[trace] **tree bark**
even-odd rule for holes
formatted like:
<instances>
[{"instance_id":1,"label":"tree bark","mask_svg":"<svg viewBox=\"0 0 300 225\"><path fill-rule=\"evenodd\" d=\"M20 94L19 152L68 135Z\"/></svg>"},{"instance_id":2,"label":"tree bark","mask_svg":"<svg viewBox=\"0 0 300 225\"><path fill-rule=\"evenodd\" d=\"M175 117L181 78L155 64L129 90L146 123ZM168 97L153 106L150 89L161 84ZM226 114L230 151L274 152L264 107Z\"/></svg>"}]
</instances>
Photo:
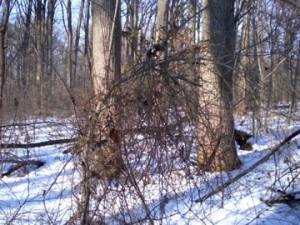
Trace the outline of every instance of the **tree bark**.
<instances>
[{"instance_id":1,"label":"tree bark","mask_svg":"<svg viewBox=\"0 0 300 225\"><path fill-rule=\"evenodd\" d=\"M198 123L198 164L201 169L212 171L226 171L238 168L240 164L235 147L234 138L234 127L232 101L233 100L232 87L232 78L234 58L235 31L234 26L234 0L218 1L220 0L203 0L203 12L202 41L207 44L207 52L203 53L207 61L205 62L206 66L200 68L200 80L199 97L200 113Z\"/></svg>"},{"instance_id":2,"label":"tree bark","mask_svg":"<svg viewBox=\"0 0 300 225\"><path fill-rule=\"evenodd\" d=\"M119 20L115 14L115 5L117 0L107 1L100 0L92 2L92 44L93 48L92 53L92 78L94 94L97 95L106 93L108 89L114 78L114 73L120 71L119 66L114 63L117 57L113 54L116 48L113 44L119 38L117 34L117 27L119 27L118 23L113 20L117 18Z\"/></svg>"},{"instance_id":3,"label":"tree bark","mask_svg":"<svg viewBox=\"0 0 300 225\"><path fill-rule=\"evenodd\" d=\"M157 0L157 18L155 28L155 42L158 43L163 43L166 41L167 35L167 31L168 13L168 6L169 0Z\"/></svg>"},{"instance_id":4,"label":"tree bark","mask_svg":"<svg viewBox=\"0 0 300 225\"><path fill-rule=\"evenodd\" d=\"M96 101L93 111L96 112L89 119L89 128L86 134L87 143L85 148L81 155L81 158L84 165L82 168L81 203L80 214L81 212L81 225L91 224L90 211L90 207L91 189L90 180L92 172L91 163L93 159L91 154L93 143L109 139L111 128L111 122L114 123L115 111L107 106L106 102L102 102L104 97L114 80L120 78L120 60L121 36L119 6L121 1L117 0L112 0L108 1L104 0L96 0L92 2L92 72L91 76L93 85L93 89ZM114 147L117 151L120 149ZM96 149L97 151L101 151L101 149Z\"/></svg>"}]
</instances>

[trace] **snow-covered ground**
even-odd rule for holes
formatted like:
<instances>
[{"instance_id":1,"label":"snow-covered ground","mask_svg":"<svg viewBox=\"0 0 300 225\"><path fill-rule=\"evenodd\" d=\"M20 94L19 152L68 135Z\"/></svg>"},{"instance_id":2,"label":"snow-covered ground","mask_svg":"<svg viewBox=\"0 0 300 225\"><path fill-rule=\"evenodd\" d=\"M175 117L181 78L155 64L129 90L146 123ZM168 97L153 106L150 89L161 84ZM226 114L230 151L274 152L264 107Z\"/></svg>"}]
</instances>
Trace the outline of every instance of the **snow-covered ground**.
<instances>
[{"instance_id":1,"label":"snow-covered ground","mask_svg":"<svg viewBox=\"0 0 300 225\"><path fill-rule=\"evenodd\" d=\"M127 224L124 222L134 221L138 224L149 224L141 221L149 213L155 224L216 224L225 225L238 224L242 225L251 224L279 225L300 224L300 201L267 205L264 200L272 200L282 192L291 193L300 192L300 136L297 136L273 155L265 162L230 185L204 201L197 201L210 192L247 169L267 154L287 136L293 132L300 129L300 121L293 121L289 124L283 116L273 115L268 117L268 121L264 121L265 125L251 141L254 147L253 151L238 150L239 157L242 162L240 169L224 173L200 173L191 168L187 168L189 173L182 171L171 171L165 174L155 173L147 175L147 179L141 178L136 178L136 187L129 182L122 182L118 185L103 183L94 190L95 196L102 196L101 199L93 199L94 205L99 200L99 205L95 206L107 224ZM78 168L71 154L64 154L63 151L68 148L68 144L26 149L1 149L1 158L18 158L42 161L46 164L37 169L29 168L29 173L19 170L9 176L5 176L0 179L0 224L65 224L69 219L76 212L80 194L78 187L80 180ZM32 143L55 139L71 137L74 130L68 121L53 118L46 121L33 121L39 123L29 126L19 126L3 128L1 143ZM243 130L251 131L251 122L250 118L245 118L245 122L241 123L237 120L236 127ZM1 167L4 172L8 170L11 165L5 162Z\"/></svg>"}]
</instances>

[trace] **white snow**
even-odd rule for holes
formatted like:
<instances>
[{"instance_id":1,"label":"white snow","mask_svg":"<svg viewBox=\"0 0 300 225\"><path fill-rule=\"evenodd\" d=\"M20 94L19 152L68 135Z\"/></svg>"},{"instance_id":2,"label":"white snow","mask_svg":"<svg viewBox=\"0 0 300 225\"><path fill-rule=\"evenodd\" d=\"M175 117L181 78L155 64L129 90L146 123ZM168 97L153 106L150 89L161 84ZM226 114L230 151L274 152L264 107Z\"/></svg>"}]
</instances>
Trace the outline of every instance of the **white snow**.
<instances>
[{"instance_id":1,"label":"white snow","mask_svg":"<svg viewBox=\"0 0 300 225\"><path fill-rule=\"evenodd\" d=\"M296 130L300 129L300 122L295 121L289 124L283 117L275 116L268 119L267 129L261 129L256 137L251 139L254 149L253 151L246 151L238 150L239 157L243 164L241 168L235 171L219 173L205 173L198 175L194 169L190 168L190 177L184 171L173 171L164 175L157 173L148 176L147 180L137 177L137 183L153 219L157 219L154 224L195 224L212 224L227 225L238 224L243 225L250 224L279 225L300 224L300 204L276 204L269 206L262 201L277 195L276 189L288 192L300 192L300 136L295 138L267 161L259 166L225 189L202 202L195 201L248 168L264 156L289 134ZM40 148L24 149L6 149L5 153L25 158L45 161L45 165L24 175L18 172L0 179L0 224L65 224L72 215L76 212L79 195L78 185L80 181L79 168L74 162L71 154L61 153L69 146L65 145L53 145ZM105 217L108 224L123 224L113 218L121 218L127 220L142 219L145 214L141 199L136 193L136 188L122 184L118 186L105 184L95 189L99 196L109 189L109 193L105 194L105 200L99 201L99 212L103 212L107 209ZM26 141L32 143L57 138L66 138L71 136L75 129L67 122L57 118L49 118L48 122L40 121L38 125L26 127L18 126L5 130L5 137L0 142L19 143L24 143L26 135L31 139ZM252 129L249 122L242 125L237 124L238 128L248 131ZM6 163L2 168L6 170L10 167ZM1 157L5 157L4 150L1 150ZM57 126L57 121L62 125ZM94 204L98 203L94 198Z\"/></svg>"}]
</instances>

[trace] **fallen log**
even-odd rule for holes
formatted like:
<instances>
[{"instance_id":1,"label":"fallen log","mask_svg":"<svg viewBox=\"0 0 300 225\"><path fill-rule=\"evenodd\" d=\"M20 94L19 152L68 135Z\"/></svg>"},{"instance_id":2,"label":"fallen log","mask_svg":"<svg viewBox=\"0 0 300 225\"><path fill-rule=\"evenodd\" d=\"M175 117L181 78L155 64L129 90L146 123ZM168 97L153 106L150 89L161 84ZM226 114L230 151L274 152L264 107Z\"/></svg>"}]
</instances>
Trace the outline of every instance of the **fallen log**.
<instances>
[{"instance_id":1,"label":"fallen log","mask_svg":"<svg viewBox=\"0 0 300 225\"><path fill-rule=\"evenodd\" d=\"M39 168L45 164L45 162L44 161L36 160L28 160L24 161L12 160L1 160L1 163L15 163L16 165L11 166L8 170L8 171L2 174L1 177L3 178L5 176L9 176L9 175L23 167L25 170L26 166L36 166L36 169Z\"/></svg>"},{"instance_id":2,"label":"fallen log","mask_svg":"<svg viewBox=\"0 0 300 225\"><path fill-rule=\"evenodd\" d=\"M68 139L63 139L53 140L43 141L45 142L29 143L26 144L22 143L1 143L0 145L0 149L11 148L29 148L40 147L59 144L64 144L74 142L78 139L74 138L70 138Z\"/></svg>"},{"instance_id":3,"label":"fallen log","mask_svg":"<svg viewBox=\"0 0 300 225\"><path fill-rule=\"evenodd\" d=\"M296 192L286 193L286 192L281 190L277 190L276 193L280 194L276 197L272 197L268 199L260 198L260 200L264 202L264 203L270 207L276 204L299 204L300 202L300 192Z\"/></svg>"}]
</instances>

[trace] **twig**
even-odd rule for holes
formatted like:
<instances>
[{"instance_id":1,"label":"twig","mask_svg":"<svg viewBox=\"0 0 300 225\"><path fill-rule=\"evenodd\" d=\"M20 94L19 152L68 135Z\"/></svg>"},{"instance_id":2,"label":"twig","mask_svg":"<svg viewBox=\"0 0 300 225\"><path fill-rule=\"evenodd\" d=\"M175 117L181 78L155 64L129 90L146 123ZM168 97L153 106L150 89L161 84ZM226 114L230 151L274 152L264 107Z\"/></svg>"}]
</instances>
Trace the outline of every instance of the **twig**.
<instances>
[{"instance_id":1,"label":"twig","mask_svg":"<svg viewBox=\"0 0 300 225\"><path fill-rule=\"evenodd\" d=\"M207 199L211 197L215 194L223 190L253 170L264 162L266 161L282 147L298 135L300 134L300 129L296 131L295 131L281 142L272 150L265 156L251 166L247 169L236 176L230 180L223 184L218 187L202 197L194 201L197 202L203 202Z\"/></svg>"}]
</instances>

